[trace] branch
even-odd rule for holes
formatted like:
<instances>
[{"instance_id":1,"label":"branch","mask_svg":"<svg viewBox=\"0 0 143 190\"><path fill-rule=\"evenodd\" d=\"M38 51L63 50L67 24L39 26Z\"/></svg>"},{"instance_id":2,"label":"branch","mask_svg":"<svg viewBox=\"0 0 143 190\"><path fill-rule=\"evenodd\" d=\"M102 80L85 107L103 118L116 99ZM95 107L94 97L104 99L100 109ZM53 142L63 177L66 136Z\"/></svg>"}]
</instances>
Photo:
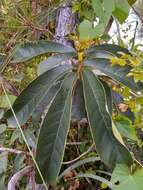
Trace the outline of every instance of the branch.
<instances>
[{"instance_id":1,"label":"branch","mask_svg":"<svg viewBox=\"0 0 143 190\"><path fill-rule=\"evenodd\" d=\"M131 47L131 50L133 50L135 43L136 36L138 25L138 21L136 21L136 25L133 39Z\"/></svg>"},{"instance_id":2,"label":"branch","mask_svg":"<svg viewBox=\"0 0 143 190\"><path fill-rule=\"evenodd\" d=\"M33 170L34 171L30 172L29 178L28 187L30 190L38 190L37 185L36 187L35 176L35 171Z\"/></svg>"},{"instance_id":3,"label":"branch","mask_svg":"<svg viewBox=\"0 0 143 190\"><path fill-rule=\"evenodd\" d=\"M67 142L66 144L67 146L71 146L74 145L72 146L85 144L92 142L90 141L84 141L82 142Z\"/></svg>"},{"instance_id":4,"label":"branch","mask_svg":"<svg viewBox=\"0 0 143 190\"><path fill-rule=\"evenodd\" d=\"M25 151L17 150L15 149L2 147L0 145L0 152L5 152L5 151L16 154L22 154L20 153L26 154L30 154L28 153L23 152Z\"/></svg>"},{"instance_id":5,"label":"branch","mask_svg":"<svg viewBox=\"0 0 143 190\"><path fill-rule=\"evenodd\" d=\"M112 16L111 17L105 29L104 34L108 34L108 33L110 30L114 20Z\"/></svg>"},{"instance_id":6,"label":"branch","mask_svg":"<svg viewBox=\"0 0 143 190\"><path fill-rule=\"evenodd\" d=\"M71 164L78 160L82 157L89 153L91 150L92 152L92 150L95 145L94 143L93 143L86 152L85 152L76 158L70 161L64 162L62 162L63 165L70 164Z\"/></svg>"},{"instance_id":7,"label":"branch","mask_svg":"<svg viewBox=\"0 0 143 190\"><path fill-rule=\"evenodd\" d=\"M8 183L8 185L7 190L16 190L16 186L23 176L30 174L32 171L33 173L33 167L32 166L28 166L18 172L14 174ZM35 182L34 175L33 177L34 181L34 185L33 183L31 187L34 187L35 190L46 190L44 185L42 184L36 184ZM32 176L33 174L32 172Z\"/></svg>"},{"instance_id":8,"label":"branch","mask_svg":"<svg viewBox=\"0 0 143 190\"><path fill-rule=\"evenodd\" d=\"M8 187L7 190L16 190L16 185L17 185L19 180L24 176L30 173L33 169L31 166L28 166L18 172L14 174L8 183Z\"/></svg>"}]
</instances>

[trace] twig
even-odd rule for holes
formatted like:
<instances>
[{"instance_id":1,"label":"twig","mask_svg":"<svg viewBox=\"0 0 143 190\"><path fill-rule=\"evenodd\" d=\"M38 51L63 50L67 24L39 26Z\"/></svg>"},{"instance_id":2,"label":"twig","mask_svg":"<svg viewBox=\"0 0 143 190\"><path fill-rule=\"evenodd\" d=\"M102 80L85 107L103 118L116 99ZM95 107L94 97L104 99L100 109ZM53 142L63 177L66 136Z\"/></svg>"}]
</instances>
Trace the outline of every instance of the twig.
<instances>
[{"instance_id":1,"label":"twig","mask_svg":"<svg viewBox=\"0 0 143 190\"><path fill-rule=\"evenodd\" d=\"M66 144L67 146L78 145L86 144L92 142L90 141L86 141L82 142L67 142Z\"/></svg>"},{"instance_id":2,"label":"twig","mask_svg":"<svg viewBox=\"0 0 143 190\"><path fill-rule=\"evenodd\" d=\"M110 30L114 20L112 16L111 16L107 25L104 32L106 34L108 34Z\"/></svg>"},{"instance_id":3,"label":"twig","mask_svg":"<svg viewBox=\"0 0 143 190\"><path fill-rule=\"evenodd\" d=\"M16 154L21 154L21 153L25 154L25 152L23 151L10 148L1 147L0 145L0 152L5 152L5 151ZM26 154L28 154L27 152Z\"/></svg>"},{"instance_id":4,"label":"twig","mask_svg":"<svg viewBox=\"0 0 143 190\"><path fill-rule=\"evenodd\" d=\"M89 153L93 148L95 145L96 144L92 144L87 151L82 154L76 158L70 161L64 162L61 163L64 165L71 164L78 160L82 157Z\"/></svg>"},{"instance_id":5,"label":"twig","mask_svg":"<svg viewBox=\"0 0 143 190\"><path fill-rule=\"evenodd\" d=\"M143 169L143 165L135 158L134 159Z\"/></svg>"},{"instance_id":6,"label":"twig","mask_svg":"<svg viewBox=\"0 0 143 190\"><path fill-rule=\"evenodd\" d=\"M19 13L18 13L20 18L21 18L22 21L21 22L24 26L29 27L31 30L36 31L43 32L47 32L53 36L54 37L53 33L49 30L44 28L40 28L34 25L33 22L24 17Z\"/></svg>"},{"instance_id":7,"label":"twig","mask_svg":"<svg viewBox=\"0 0 143 190\"><path fill-rule=\"evenodd\" d=\"M131 50L133 50L135 43L136 36L138 25L138 21L136 21L136 25L133 39L131 47Z\"/></svg>"},{"instance_id":8,"label":"twig","mask_svg":"<svg viewBox=\"0 0 143 190\"><path fill-rule=\"evenodd\" d=\"M30 173L33 169L31 166L28 166L18 172L14 174L8 183L8 187L7 190L16 190L16 186L19 180L24 176Z\"/></svg>"},{"instance_id":9,"label":"twig","mask_svg":"<svg viewBox=\"0 0 143 190\"><path fill-rule=\"evenodd\" d=\"M118 20L115 20L117 28L117 32L118 36L117 35L118 45L121 45L122 37L121 39L120 27L118 22L116 21Z\"/></svg>"},{"instance_id":10,"label":"twig","mask_svg":"<svg viewBox=\"0 0 143 190\"><path fill-rule=\"evenodd\" d=\"M30 173L29 178L28 188L30 188L32 190L38 190L38 187L36 186L35 177L35 171L34 170Z\"/></svg>"}]
</instances>

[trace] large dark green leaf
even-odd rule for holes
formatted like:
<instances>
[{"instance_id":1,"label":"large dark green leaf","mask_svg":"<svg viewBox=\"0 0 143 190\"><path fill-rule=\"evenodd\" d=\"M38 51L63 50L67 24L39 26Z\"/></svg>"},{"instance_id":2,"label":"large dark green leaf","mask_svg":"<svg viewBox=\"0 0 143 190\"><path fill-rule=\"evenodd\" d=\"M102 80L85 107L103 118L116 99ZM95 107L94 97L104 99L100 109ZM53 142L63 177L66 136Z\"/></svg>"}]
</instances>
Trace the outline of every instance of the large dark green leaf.
<instances>
[{"instance_id":1,"label":"large dark green leaf","mask_svg":"<svg viewBox=\"0 0 143 190\"><path fill-rule=\"evenodd\" d=\"M133 164L132 163L132 159L130 154L126 148L117 140L113 134L112 127L112 121L109 113L106 108L107 104L106 100L105 95L104 89L101 83L98 79L92 72L93 71L85 70L82 75L83 81L84 94L86 109L90 126L91 127L91 131L96 147L97 151L99 154L104 163L109 167L113 169L114 168L116 163L123 163L129 165Z\"/></svg>"},{"instance_id":2,"label":"large dark green leaf","mask_svg":"<svg viewBox=\"0 0 143 190\"><path fill-rule=\"evenodd\" d=\"M56 66L56 65L60 65L61 63L64 64L65 62L66 61L72 58L75 54L73 53L66 53L62 54L56 54L47 58L47 59L41 62L38 66L38 75L39 75Z\"/></svg>"},{"instance_id":3,"label":"large dark green leaf","mask_svg":"<svg viewBox=\"0 0 143 190\"><path fill-rule=\"evenodd\" d=\"M41 127L40 133L37 146L36 156L36 160L44 178L46 182L50 184L55 182L60 170L61 164L63 157L65 146L68 130L69 130L71 113L72 92L73 84L75 79L75 75L73 74L72 74L65 79L60 89L55 98L52 102L45 118ZM41 183L41 180L39 176L37 176L37 181Z\"/></svg>"},{"instance_id":4,"label":"large dark green leaf","mask_svg":"<svg viewBox=\"0 0 143 190\"><path fill-rule=\"evenodd\" d=\"M62 44L56 42L50 41L44 41L40 40L42 41L32 42L28 42L20 45L15 48L13 54L13 61L14 63L23 62L33 58L34 57L50 52L49 53L55 52L60 53L74 53L75 51L75 49L69 46L66 46Z\"/></svg>"},{"instance_id":5,"label":"large dark green leaf","mask_svg":"<svg viewBox=\"0 0 143 190\"><path fill-rule=\"evenodd\" d=\"M100 45L94 45L88 48L86 51L87 56L94 56L92 55L96 56L97 54L98 58L100 53L100 57L103 58L105 58L105 55L108 56L106 55L110 56L114 55L118 56L122 55L119 53L123 52L121 53L129 54L129 53L128 49L122 47L117 45L111 44L104 44ZM104 57L103 56L104 54Z\"/></svg>"},{"instance_id":6,"label":"large dark green leaf","mask_svg":"<svg viewBox=\"0 0 143 190\"><path fill-rule=\"evenodd\" d=\"M110 60L101 58L94 58L96 59L87 60L85 61L85 65L94 67L95 69L99 70L105 74L110 77L114 80L128 87L132 90L134 91L138 91L143 90L143 84L139 82L137 83L135 83L132 77L127 77L127 74L130 72L131 68L130 66L125 66L123 67L119 65L112 65L110 62Z\"/></svg>"},{"instance_id":7,"label":"large dark green leaf","mask_svg":"<svg viewBox=\"0 0 143 190\"><path fill-rule=\"evenodd\" d=\"M75 88L73 97L72 110L72 119L74 119L79 121L87 116L86 115L85 105L83 91L82 81L80 80L78 80L76 84L76 88Z\"/></svg>"},{"instance_id":8,"label":"large dark green leaf","mask_svg":"<svg viewBox=\"0 0 143 190\"><path fill-rule=\"evenodd\" d=\"M32 114L33 112L42 101L45 97L47 95L48 91L55 83L58 79L62 77L67 73L69 72L70 66L66 65L67 66L60 66L52 69L46 72L42 75L41 75L31 83L29 85L20 95L16 100L13 106L13 108L15 112L20 125L24 124L27 120ZM16 126L16 122L11 110L9 110L5 115L5 116L8 120L10 126L14 127Z\"/></svg>"},{"instance_id":9,"label":"large dark green leaf","mask_svg":"<svg viewBox=\"0 0 143 190\"><path fill-rule=\"evenodd\" d=\"M45 96L39 105L37 106L32 114L32 120L35 122L39 122L42 114L46 109L48 109L49 104L52 100L53 98L60 88L62 81L58 81L57 83L50 88Z\"/></svg>"},{"instance_id":10,"label":"large dark green leaf","mask_svg":"<svg viewBox=\"0 0 143 190\"><path fill-rule=\"evenodd\" d=\"M108 51L104 50L95 50L95 51L88 53L87 56L88 59L99 58L104 58L108 59L116 56L116 55Z\"/></svg>"}]
</instances>

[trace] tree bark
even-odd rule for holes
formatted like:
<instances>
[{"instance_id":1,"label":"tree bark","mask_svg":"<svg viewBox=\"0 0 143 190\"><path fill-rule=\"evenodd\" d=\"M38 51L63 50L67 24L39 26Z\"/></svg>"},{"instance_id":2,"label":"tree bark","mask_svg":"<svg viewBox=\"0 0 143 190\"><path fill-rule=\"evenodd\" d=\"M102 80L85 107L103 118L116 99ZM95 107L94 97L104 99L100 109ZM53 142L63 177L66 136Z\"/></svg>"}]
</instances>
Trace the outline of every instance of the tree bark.
<instances>
[{"instance_id":1,"label":"tree bark","mask_svg":"<svg viewBox=\"0 0 143 190\"><path fill-rule=\"evenodd\" d=\"M70 6L63 6L65 7L60 7L57 13L56 18L56 24L55 37L55 41L59 42L65 45L73 46L73 44L71 40L69 40L68 35L75 32L77 23L77 15L72 13L72 10Z\"/></svg>"}]
</instances>

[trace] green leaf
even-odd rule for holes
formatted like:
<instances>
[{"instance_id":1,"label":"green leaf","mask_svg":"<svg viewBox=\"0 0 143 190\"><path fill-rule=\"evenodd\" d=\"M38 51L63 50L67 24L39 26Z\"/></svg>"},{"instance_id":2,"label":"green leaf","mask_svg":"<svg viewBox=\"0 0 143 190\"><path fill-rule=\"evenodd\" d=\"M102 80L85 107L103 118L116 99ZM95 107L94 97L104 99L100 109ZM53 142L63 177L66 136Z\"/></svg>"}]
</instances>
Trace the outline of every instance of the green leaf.
<instances>
[{"instance_id":1,"label":"green leaf","mask_svg":"<svg viewBox=\"0 0 143 190\"><path fill-rule=\"evenodd\" d=\"M127 0L114 0L115 2L115 11L114 9L113 14L118 20L121 24L125 21L129 14L130 6L131 5L129 5Z\"/></svg>"},{"instance_id":2,"label":"green leaf","mask_svg":"<svg viewBox=\"0 0 143 190\"><path fill-rule=\"evenodd\" d=\"M59 81L56 83L50 88L45 96L39 105L37 106L32 114L32 118L33 122L39 122L43 112L47 110L45 109L48 109L48 107L54 96L55 96L59 89L61 85L62 81Z\"/></svg>"},{"instance_id":3,"label":"green leaf","mask_svg":"<svg viewBox=\"0 0 143 190\"><path fill-rule=\"evenodd\" d=\"M108 51L102 50L94 50L96 51L87 54L88 59L100 58L104 58L108 59L114 57L115 57L115 55Z\"/></svg>"},{"instance_id":4,"label":"green leaf","mask_svg":"<svg viewBox=\"0 0 143 190\"><path fill-rule=\"evenodd\" d=\"M91 31L91 35L90 33L92 39L97 38L103 35L105 28L105 24L101 22L102 23L100 23Z\"/></svg>"},{"instance_id":5,"label":"green leaf","mask_svg":"<svg viewBox=\"0 0 143 190\"><path fill-rule=\"evenodd\" d=\"M89 21L85 19L86 20L84 20L80 23L79 28L80 39L83 40L87 40L92 39L92 38L91 34L93 30L92 23Z\"/></svg>"},{"instance_id":6,"label":"green leaf","mask_svg":"<svg viewBox=\"0 0 143 190\"><path fill-rule=\"evenodd\" d=\"M64 54L56 54L47 58L47 59L41 62L38 66L37 72L39 76L40 75L50 69L58 65L65 63L65 61L66 61L72 58L75 54L71 53L68 53Z\"/></svg>"},{"instance_id":7,"label":"green leaf","mask_svg":"<svg viewBox=\"0 0 143 190\"><path fill-rule=\"evenodd\" d=\"M132 165L132 158L130 154L126 148L121 144L119 142L115 137L113 134L112 127L112 121L110 115L107 110L107 103L103 86L96 76L94 75L92 71L86 70L84 70L82 75L83 81L84 96L85 100L86 109L93 139L95 143L97 151L100 155L101 159L106 165L112 169L114 168L116 163L124 163L128 165Z\"/></svg>"},{"instance_id":8,"label":"green leaf","mask_svg":"<svg viewBox=\"0 0 143 190\"><path fill-rule=\"evenodd\" d=\"M139 91L143 89L143 84L139 82L137 83L134 82L133 77L127 77L127 74L131 71L132 67L128 66L127 65L123 67L118 65L112 65L110 62L110 60L102 58L97 58L93 59L84 61L86 66L91 66L96 69L99 70L106 75L110 77L114 80L120 83L121 83L129 88L134 91Z\"/></svg>"},{"instance_id":9,"label":"green leaf","mask_svg":"<svg viewBox=\"0 0 143 190\"><path fill-rule=\"evenodd\" d=\"M98 16L101 20L104 16L104 12L103 10L102 1L101 0L92 0L92 6L95 12L96 16Z\"/></svg>"},{"instance_id":10,"label":"green leaf","mask_svg":"<svg viewBox=\"0 0 143 190\"><path fill-rule=\"evenodd\" d=\"M36 145L36 139L33 133L30 129L26 129L24 132L25 137L27 141L28 145L34 149L35 149Z\"/></svg>"},{"instance_id":11,"label":"green leaf","mask_svg":"<svg viewBox=\"0 0 143 190\"><path fill-rule=\"evenodd\" d=\"M11 145L18 139L22 139L21 133L19 129L18 127L17 130L16 128L12 134L10 141L10 145Z\"/></svg>"},{"instance_id":12,"label":"green leaf","mask_svg":"<svg viewBox=\"0 0 143 190\"><path fill-rule=\"evenodd\" d=\"M104 15L104 17L108 15L105 13L108 13L111 17L111 15L115 8L115 1L114 0L110 0L106 1L108 0L103 0L103 7L104 13L107 15ZM106 19L107 19L107 18L106 17Z\"/></svg>"},{"instance_id":13,"label":"green leaf","mask_svg":"<svg viewBox=\"0 0 143 190\"><path fill-rule=\"evenodd\" d=\"M104 27L105 28L108 23L109 20L111 16L114 9L115 9L114 0L107 0L109 1L105 0L101 1L102 0L92 0L92 5L94 9L96 15L99 19L99 24L102 23L103 23Z\"/></svg>"},{"instance_id":14,"label":"green leaf","mask_svg":"<svg viewBox=\"0 0 143 190\"><path fill-rule=\"evenodd\" d=\"M0 108L9 108L10 107L6 97L6 95L1 95L0 98ZM10 99L11 104L13 104L16 99L16 96L12 95L8 95L9 101Z\"/></svg>"},{"instance_id":15,"label":"green leaf","mask_svg":"<svg viewBox=\"0 0 143 190\"><path fill-rule=\"evenodd\" d=\"M15 48L13 54L13 58L12 62L16 63L23 62L24 62L35 57L43 54L55 52L60 53L75 53L75 49L69 46L66 46L62 44L52 41L45 41L39 40L41 41L33 42L29 42L22 44L21 44Z\"/></svg>"},{"instance_id":16,"label":"green leaf","mask_svg":"<svg viewBox=\"0 0 143 190\"><path fill-rule=\"evenodd\" d=\"M135 141L138 140L134 126L133 127L132 123L127 117L123 116L119 115L121 116L117 116L115 119L115 125L118 130L121 134L122 136L126 137Z\"/></svg>"},{"instance_id":17,"label":"green leaf","mask_svg":"<svg viewBox=\"0 0 143 190\"><path fill-rule=\"evenodd\" d=\"M131 6L138 0L128 0L129 5Z\"/></svg>"},{"instance_id":18,"label":"green leaf","mask_svg":"<svg viewBox=\"0 0 143 190\"><path fill-rule=\"evenodd\" d=\"M20 170L25 166L24 162L25 158L25 155L23 154L20 154L16 155L16 156L14 160L14 170L13 168L15 174L17 172Z\"/></svg>"},{"instance_id":19,"label":"green leaf","mask_svg":"<svg viewBox=\"0 0 143 190\"><path fill-rule=\"evenodd\" d=\"M129 53L128 49L122 47L117 45L111 44L103 44L101 45L93 45L86 50L87 57L88 56L95 55L96 57L96 53L100 53L101 55L104 54L112 56L116 55L117 56L121 56L121 53L128 54L129 54ZM101 57L97 56L100 58L107 58L105 57Z\"/></svg>"},{"instance_id":20,"label":"green leaf","mask_svg":"<svg viewBox=\"0 0 143 190\"><path fill-rule=\"evenodd\" d=\"M89 20L84 20L84 21L80 23L79 28L80 40L88 40L96 38L102 35L104 31L105 27L103 23L99 23L94 29L93 26L92 22L88 21Z\"/></svg>"},{"instance_id":21,"label":"green leaf","mask_svg":"<svg viewBox=\"0 0 143 190\"><path fill-rule=\"evenodd\" d=\"M44 178L46 182L50 184L55 183L57 178L60 171L62 161L65 147L66 140L70 124L71 110L72 94L73 84L75 80L75 75L69 75L64 81L59 91L56 96L52 102L48 111L41 127L40 134L38 140L37 148L36 153L36 160ZM41 182L40 178L37 173L37 182Z\"/></svg>"},{"instance_id":22,"label":"green leaf","mask_svg":"<svg viewBox=\"0 0 143 190\"><path fill-rule=\"evenodd\" d=\"M81 11L80 9L81 15L82 16L86 19L92 21L96 18L95 17L94 11L91 5L88 4L88 1L87 3L85 2L84 6L81 6Z\"/></svg>"},{"instance_id":23,"label":"green leaf","mask_svg":"<svg viewBox=\"0 0 143 190\"><path fill-rule=\"evenodd\" d=\"M7 127L6 124L0 124L0 134L1 134L5 131Z\"/></svg>"},{"instance_id":24,"label":"green leaf","mask_svg":"<svg viewBox=\"0 0 143 190\"><path fill-rule=\"evenodd\" d=\"M6 175L2 174L0 174L0 186L1 190L6 190L6 186L4 185L6 185L5 178L6 180Z\"/></svg>"},{"instance_id":25,"label":"green leaf","mask_svg":"<svg viewBox=\"0 0 143 190\"><path fill-rule=\"evenodd\" d=\"M99 19L99 23L95 26L96 27L92 29L90 36L91 38L95 38L103 35L103 34L108 23L110 18L111 18L112 13L115 7L114 4L114 0L101 0L103 1L99 0L92 0L92 3L91 3L96 15L96 19L97 18Z\"/></svg>"},{"instance_id":26,"label":"green leaf","mask_svg":"<svg viewBox=\"0 0 143 190\"><path fill-rule=\"evenodd\" d=\"M56 81L62 77L67 73L69 72L69 65L65 65L67 66L60 66L52 69L48 71L41 75L37 78L31 83L28 86L20 95L16 100L13 105L13 108L15 112L17 118L20 124L21 125L25 123L29 117L30 117L37 107L43 100L47 94L50 88L54 85ZM11 110L7 111L9 112L6 112L5 116L8 120L9 126L14 127L18 126Z\"/></svg>"},{"instance_id":27,"label":"green leaf","mask_svg":"<svg viewBox=\"0 0 143 190\"><path fill-rule=\"evenodd\" d=\"M76 87L74 91L73 99L72 108L72 118L79 121L86 117L86 114L85 105L83 91L82 81L81 80L77 80Z\"/></svg>"},{"instance_id":28,"label":"green leaf","mask_svg":"<svg viewBox=\"0 0 143 190\"><path fill-rule=\"evenodd\" d=\"M7 152L4 152L0 153L0 174L4 173L5 171L6 173L7 167L8 157L8 153Z\"/></svg>"},{"instance_id":29,"label":"green leaf","mask_svg":"<svg viewBox=\"0 0 143 190\"><path fill-rule=\"evenodd\" d=\"M143 169L139 169L137 170L133 173L131 173L130 169L125 165L118 164L113 172L111 180L111 182L115 184L115 183L119 183L119 185L114 185L114 186L113 190L142 190L143 188Z\"/></svg>"}]
</instances>

